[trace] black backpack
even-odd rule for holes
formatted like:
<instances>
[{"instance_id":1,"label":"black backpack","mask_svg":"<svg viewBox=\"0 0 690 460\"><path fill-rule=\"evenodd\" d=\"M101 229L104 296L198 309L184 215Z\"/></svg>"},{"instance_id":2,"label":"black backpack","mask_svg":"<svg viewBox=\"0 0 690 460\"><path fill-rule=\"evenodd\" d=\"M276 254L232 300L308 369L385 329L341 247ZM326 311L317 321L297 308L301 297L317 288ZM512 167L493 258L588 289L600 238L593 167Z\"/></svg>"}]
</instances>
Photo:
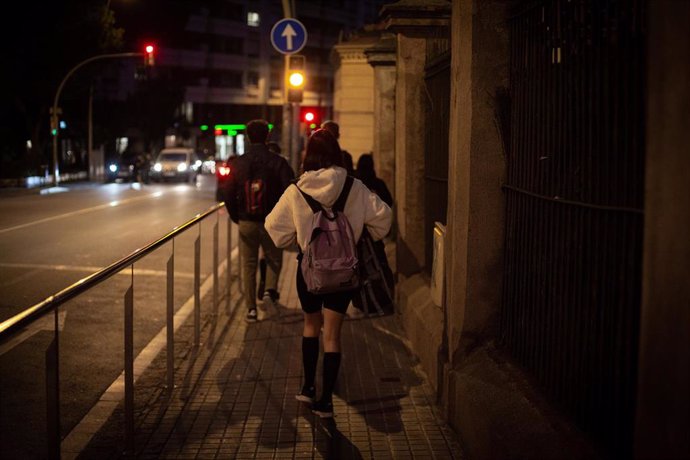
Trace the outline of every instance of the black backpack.
<instances>
[{"instance_id":1,"label":"black backpack","mask_svg":"<svg viewBox=\"0 0 690 460\"><path fill-rule=\"evenodd\" d=\"M388 263L383 242L373 240L365 227L357 245L360 275L360 288L352 300L353 306L368 316L383 316L393 314L395 310L394 303L394 285L395 281L393 272Z\"/></svg>"}]
</instances>

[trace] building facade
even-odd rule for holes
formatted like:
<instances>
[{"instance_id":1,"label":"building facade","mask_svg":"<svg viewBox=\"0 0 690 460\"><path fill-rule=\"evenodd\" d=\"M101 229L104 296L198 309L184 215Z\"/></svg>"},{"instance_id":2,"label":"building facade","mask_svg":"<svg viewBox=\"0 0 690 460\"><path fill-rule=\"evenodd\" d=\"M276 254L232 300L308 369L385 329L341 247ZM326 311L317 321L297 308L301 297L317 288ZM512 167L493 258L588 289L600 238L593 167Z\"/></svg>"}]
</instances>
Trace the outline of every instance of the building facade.
<instances>
[{"instance_id":1,"label":"building facade","mask_svg":"<svg viewBox=\"0 0 690 460\"><path fill-rule=\"evenodd\" d=\"M283 121L285 57L272 47L270 36L273 25L285 16L284 3L264 0L252 1L207 0L202 2L156 1L116 6L117 17L124 25L135 47L147 39L157 44L155 74L166 76L167 80L181 87L183 94L176 112L176 123L169 126L166 143L195 145L201 151L219 154L222 158L242 152L241 126L251 119L264 118L274 125L275 140L280 140ZM304 24L308 35L307 43L300 53L306 57L306 81L302 105L318 108L323 117L331 117L333 104L332 96L334 73L330 60L330 50L344 34L376 19L382 1L362 0L352 2L319 0L292 2L293 15ZM157 10L166 21L154 20Z\"/></svg>"}]
</instances>

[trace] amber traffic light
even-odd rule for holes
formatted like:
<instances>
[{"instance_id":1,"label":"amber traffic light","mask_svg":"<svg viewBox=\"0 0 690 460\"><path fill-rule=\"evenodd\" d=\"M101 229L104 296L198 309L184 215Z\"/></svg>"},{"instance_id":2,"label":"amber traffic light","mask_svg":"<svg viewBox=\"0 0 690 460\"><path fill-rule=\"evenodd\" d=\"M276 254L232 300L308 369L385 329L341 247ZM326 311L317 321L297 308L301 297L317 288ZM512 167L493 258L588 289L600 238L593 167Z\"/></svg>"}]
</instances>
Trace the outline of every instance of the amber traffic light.
<instances>
[{"instance_id":1,"label":"amber traffic light","mask_svg":"<svg viewBox=\"0 0 690 460\"><path fill-rule=\"evenodd\" d=\"M302 55L291 55L288 59L288 74L287 78L288 90L288 102L302 102L303 98L303 89L306 81L305 72L306 68L305 61L305 57Z\"/></svg>"}]
</instances>

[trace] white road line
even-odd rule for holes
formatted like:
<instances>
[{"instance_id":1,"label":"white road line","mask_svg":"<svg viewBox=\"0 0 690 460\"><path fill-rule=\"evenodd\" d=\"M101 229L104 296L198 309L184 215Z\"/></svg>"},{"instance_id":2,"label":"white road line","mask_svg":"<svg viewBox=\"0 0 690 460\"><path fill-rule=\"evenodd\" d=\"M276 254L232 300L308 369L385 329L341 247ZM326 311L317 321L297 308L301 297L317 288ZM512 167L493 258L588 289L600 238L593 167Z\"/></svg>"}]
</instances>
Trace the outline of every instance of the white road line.
<instances>
[{"instance_id":1,"label":"white road line","mask_svg":"<svg viewBox=\"0 0 690 460\"><path fill-rule=\"evenodd\" d=\"M123 200L114 201L104 204L92 207L70 212L41 219L31 222L10 227L4 229L0 229L0 234L16 230L23 228L65 218L88 213L132 202L160 196L160 192L143 196L136 197Z\"/></svg>"},{"instance_id":2,"label":"white road line","mask_svg":"<svg viewBox=\"0 0 690 460\"><path fill-rule=\"evenodd\" d=\"M101 396L99 400L76 426L72 430L62 442L61 447L62 453L61 458L68 460L76 458L107 421L120 402L124 397L124 370L120 375ZM165 325L159 332L139 354L134 360L134 378L135 382L146 370L162 350L167 346L167 331ZM193 294L177 312L174 317L173 322L175 331L184 324L186 320L194 311L194 297ZM213 273L203 281L200 291L201 299L213 288ZM219 265L219 278L230 266L227 258ZM237 259L238 251L237 247L231 251L230 261Z\"/></svg>"},{"instance_id":3,"label":"white road line","mask_svg":"<svg viewBox=\"0 0 690 460\"><path fill-rule=\"evenodd\" d=\"M18 263L4 263L0 262L0 268L16 268L33 269L55 271L73 271L94 273L105 267L85 266L59 265L36 264ZM162 277L167 275L166 270L155 270L136 268L134 270L134 275L149 276L158 276ZM195 274L187 272L175 272L175 278L193 278ZM126 268L116 274L120 275L131 276L131 272L129 268Z\"/></svg>"}]
</instances>

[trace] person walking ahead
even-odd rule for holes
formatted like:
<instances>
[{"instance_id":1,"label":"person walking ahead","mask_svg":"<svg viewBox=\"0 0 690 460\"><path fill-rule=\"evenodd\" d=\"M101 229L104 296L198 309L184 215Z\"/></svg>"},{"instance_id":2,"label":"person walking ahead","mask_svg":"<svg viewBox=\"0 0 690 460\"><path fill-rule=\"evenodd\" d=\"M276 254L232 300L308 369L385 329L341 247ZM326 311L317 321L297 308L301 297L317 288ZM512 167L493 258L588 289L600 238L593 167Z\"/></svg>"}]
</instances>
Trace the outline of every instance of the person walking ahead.
<instances>
[{"instance_id":1,"label":"person walking ahead","mask_svg":"<svg viewBox=\"0 0 690 460\"><path fill-rule=\"evenodd\" d=\"M266 143L269 132L268 123L264 120L251 120L245 128L249 143L248 152L234 160L227 188L227 195L226 205L231 218L239 226L239 249L242 262L242 272L248 321L257 321L256 291L257 287L256 276L258 255L260 245L263 250L267 263L267 269L263 299L264 308L274 304L278 299L277 283L282 265L282 249L277 248L264 228L264 220L295 176L286 159L269 151Z\"/></svg>"},{"instance_id":2,"label":"person walking ahead","mask_svg":"<svg viewBox=\"0 0 690 460\"><path fill-rule=\"evenodd\" d=\"M327 209L331 209L343 190L347 176L339 146L334 136L323 128L314 132L308 141L303 166L304 172L296 184L290 185L266 219L266 229L277 247L286 247L296 242L302 252L306 250L311 234L313 212L302 193L309 195ZM345 312L356 291L348 291L317 295L308 291L301 271L298 267L296 283L298 295L304 315L304 323L302 343L302 353L304 373L304 384L300 393L295 397L301 401L311 403L312 411L321 417L333 417L332 395L341 361L340 333ZM365 226L374 239L379 239L387 234L391 225L392 209L358 180L354 179L344 205L344 214L348 218L356 240L360 238ZM323 326L323 349L324 347L322 390L320 399L316 402L315 376L319 354L319 336Z\"/></svg>"},{"instance_id":3,"label":"person walking ahead","mask_svg":"<svg viewBox=\"0 0 690 460\"><path fill-rule=\"evenodd\" d=\"M328 130L335 138L338 142L340 137L340 132L339 125L335 121L331 120L327 120L321 124L321 128ZM348 151L340 149L343 155L344 167L347 171L349 175L354 175L353 157Z\"/></svg>"}]
</instances>

